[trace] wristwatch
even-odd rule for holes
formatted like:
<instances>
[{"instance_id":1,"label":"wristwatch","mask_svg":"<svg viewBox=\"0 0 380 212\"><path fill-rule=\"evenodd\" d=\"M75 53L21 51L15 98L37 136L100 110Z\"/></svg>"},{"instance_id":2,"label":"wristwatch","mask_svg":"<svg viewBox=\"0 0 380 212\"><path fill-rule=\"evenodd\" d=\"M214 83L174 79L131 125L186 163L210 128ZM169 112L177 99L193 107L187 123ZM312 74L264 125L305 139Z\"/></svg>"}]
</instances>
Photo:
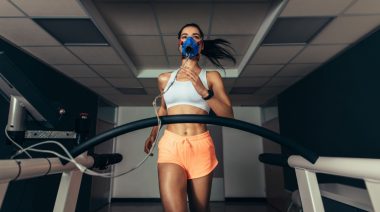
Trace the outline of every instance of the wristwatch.
<instances>
[{"instance_id":1,"label":"wristwatch","mask_svg":"<svg viewBox=\"0 0 380 212\"><path fill-rule=\"evenodd\" d=\"M208 100L214 96L214 94L213 90L209 89L208 90L208 95L206 97L202 97L203 100Z\"/></svg>"}]
</instances>

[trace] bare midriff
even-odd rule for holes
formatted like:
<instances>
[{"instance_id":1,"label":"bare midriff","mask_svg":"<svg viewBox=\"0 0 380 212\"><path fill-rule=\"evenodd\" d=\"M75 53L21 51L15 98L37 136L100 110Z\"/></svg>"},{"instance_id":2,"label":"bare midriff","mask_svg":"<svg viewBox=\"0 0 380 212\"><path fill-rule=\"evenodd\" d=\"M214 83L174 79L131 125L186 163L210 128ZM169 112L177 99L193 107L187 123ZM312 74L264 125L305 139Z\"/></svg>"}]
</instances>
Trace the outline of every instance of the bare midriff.
<instances>
[{"instance_id":1,"label":"bare midriff","mask_svg":"<svg viewBox=\"0 0 380 212\"><path fill-rule=\"evenodd\" d=\"M168 124L166 129L172 132L182 136L190 136L200 134L206 131L207 131L206 124L200 123L179 123L177 124ZM178 115L191 114L201 115L205 115L209 114L205 111L197 107L189 105L179 105L171 107L167 110L167 115Z\"/></svg>"}]
</instances>

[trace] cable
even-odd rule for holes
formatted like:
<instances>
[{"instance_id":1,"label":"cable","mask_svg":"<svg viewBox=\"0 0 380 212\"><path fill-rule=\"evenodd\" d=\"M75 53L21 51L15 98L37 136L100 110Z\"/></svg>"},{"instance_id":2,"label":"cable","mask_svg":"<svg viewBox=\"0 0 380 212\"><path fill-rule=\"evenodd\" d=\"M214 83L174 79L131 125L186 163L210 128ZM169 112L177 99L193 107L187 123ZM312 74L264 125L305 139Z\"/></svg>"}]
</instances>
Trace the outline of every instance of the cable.
<instances>
[{"instance_id":1,"label":"cable","mask_svg":"<svg viewBox=\"0 0 380 212\"><path fill-rule=\"evenodd\" d=\"M62 159L73 163L81 172L89 175L102 177L107 178L113 178L122 176L129 173L138 168L147 160L154 150L156 145L158 136L162 126L160 117L159 116L156 103L157 99L163 96L169 89L175 81L174 79L169 86L162 93L155 97L153 104L154 109L158 122L158 130L149 152L148 153L141 162L140 162L134 167L126 171L122 172L118 174L114 174L110 172L106 173L100 173L89 169L76 161L67 149L60 143L56 141L50 140L41 142L24 148L16 143L15 141L10 138L6 131L7 127L6 126L5 131L6 135L10 141L11 140L13 144L17 146L20 150L11 157L11 159L23 153L27 154L31 158L33 157L26 151L31 151L36 152L52 154ZM65 153L68 157L62 155L54 151L49 150L37 149L33 148L45 144L54 144L59 146ZM187 54L186 60L181 68L186 65L190 57ZM176 79L178 71L175 76Z\"/></svg>"},{"instance_id":2,"label":"cable","mask_svg":"<svg viewBox=\"0 0 380 212\"><path fill-rule=\"evenodd\" d=\"M178 71L174 77L174 79L171 83L164 91L154 98L152 104L154 108L155 114L157 118L158 125L158 130L155 137L154 141L152 144L151 150L150 150L148 154L149 156L154 149L155 148L158 136L161 129L162 123L161 125L161 120L157 111L160 109L157 109L157 105L156 103L158 98L162 98L162 97L169 89L174 83L176 80L176 78L178 73ZM187 54L186 57L186 59L184 63L180 68L184 67L186 65L190 58L190 54Z\"/></svg>"},{"instance_id":3,"label":"cable","mask_svg":"<svg viewBox=\"0 0 380 212\"><path fill-rule=\"evenodd\" d=\"M80 171L81 169L81 171L86 169L87 168L75 161L75 160L66 148L60 143L56 141L42 141L44 142L37 143L22 149L12 156L11 159L12 159L20 154L21 154L27 151L31 151L43 153L49 153L57 156L58 157L73 163L77 166ZM38 146L45 144L55 144L62 148L69 158L66 157L54 151L49 150L37 149L32 148Z\"/></svg>"},{"instance_id":4,"label":"cable","mask_svg":"<svg viewBox=\"0 0 380 212\"><path fill-rule=\"evenodd\" d=\"M23 147L13 140L9 135L7 131L8 127L8 126L7 124L4 131L7 138L17 147L21 150L23 149ZM32 157L29 153L25 151L25 153L29 158L33 158Z\"/></svg>"}]
</instances>

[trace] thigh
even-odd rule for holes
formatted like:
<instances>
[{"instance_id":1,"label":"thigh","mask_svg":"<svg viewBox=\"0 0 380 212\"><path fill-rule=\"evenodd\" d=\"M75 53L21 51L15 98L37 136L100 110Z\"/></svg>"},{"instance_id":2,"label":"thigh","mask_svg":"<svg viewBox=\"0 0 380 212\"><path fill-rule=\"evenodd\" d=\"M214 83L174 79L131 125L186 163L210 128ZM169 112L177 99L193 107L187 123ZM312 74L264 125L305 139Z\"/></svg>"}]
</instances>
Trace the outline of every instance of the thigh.
<instances>
[{"instance_id":1,"label":"thigh","mask_svg":"<svg viewBox=\"0 0 380 212\"><path fill-rule=\"evenodd\" d=\"M187 201L186 196L187 190L186 192L187 184L187 176L185 172L182 167L177 164L171 163L158 163L158 167L159 187L161 199L165 212L169 212L174 211L183 212L187 211Z\"/></svg>"},{"instance_id":2,"label":"thigh","mask_svg":"<svg viewBox=\"0 0 380 212\"><path fill-rule=\"evenodd\" d=\"M200 212L206 212L210 211L209 205L209 201L211 192L211 188L213 175L213 172L207 175L202 177L189 180L188 179L187 188L188 193L190 210L193 212L193 211Z\"/></svg>"}]
</instances>

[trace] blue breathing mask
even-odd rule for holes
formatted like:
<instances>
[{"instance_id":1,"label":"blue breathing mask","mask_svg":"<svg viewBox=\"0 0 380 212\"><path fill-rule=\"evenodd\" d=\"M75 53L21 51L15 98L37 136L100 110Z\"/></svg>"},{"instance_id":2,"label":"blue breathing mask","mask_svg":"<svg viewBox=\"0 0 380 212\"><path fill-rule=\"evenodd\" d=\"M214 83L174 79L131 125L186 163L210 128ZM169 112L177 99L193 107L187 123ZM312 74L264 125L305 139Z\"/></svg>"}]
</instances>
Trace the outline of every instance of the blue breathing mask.
<instances>
[{"instance_id":1,"label":"blue breathing mask","mask_svg":"<svg viewBox=\"0 0 380 212\"><path fill-rule=\"evenodd\" d=\"M189 57L191 59L195 58L198 54L199 49L199 45L192 37L188 37L182 44L182 55L185 57Z\"/></svg>"}]
</instances>

